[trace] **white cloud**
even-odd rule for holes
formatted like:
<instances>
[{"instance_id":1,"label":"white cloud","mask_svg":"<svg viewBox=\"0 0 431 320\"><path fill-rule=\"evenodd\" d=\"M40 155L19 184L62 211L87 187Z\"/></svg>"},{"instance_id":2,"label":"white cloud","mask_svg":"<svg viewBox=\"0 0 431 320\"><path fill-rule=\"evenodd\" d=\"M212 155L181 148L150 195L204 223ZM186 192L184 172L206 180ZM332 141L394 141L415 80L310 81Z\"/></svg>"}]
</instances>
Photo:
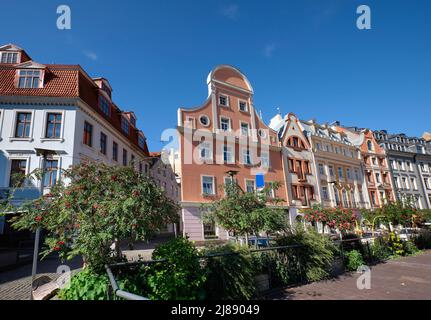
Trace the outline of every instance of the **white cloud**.
<instances>
[{"instance_id":1,"label":"white cloud","mask_svg":"<svg viewBox=\"0 0 431 320\"><path fill-rule=\"evenodd\" d=\"M221 10L222 15L232 20L234 20L237 18L239 10L239 6L236 4L230 4L222 7Z\"/></svg>"},{"instance_id":2,"label":"white cloud","mask_svg":"<svg viewBox=\"0 0 431 320\"><path fill-rule=\"evenodd\" d=\"M83 52L86 57L94 61L96 61L98 58L97 54L91 51L85 51Z\"/></svg>"}]
</instances>

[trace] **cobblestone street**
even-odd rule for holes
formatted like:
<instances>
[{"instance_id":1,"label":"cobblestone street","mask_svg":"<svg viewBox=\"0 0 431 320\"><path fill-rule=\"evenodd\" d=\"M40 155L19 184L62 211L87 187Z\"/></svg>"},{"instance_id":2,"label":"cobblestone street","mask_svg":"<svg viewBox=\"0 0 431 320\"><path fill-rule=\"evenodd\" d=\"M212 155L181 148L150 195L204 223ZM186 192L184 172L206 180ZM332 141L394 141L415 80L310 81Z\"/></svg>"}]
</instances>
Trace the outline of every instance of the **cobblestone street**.
<instances>
[{"instance_id":1,"label":"cobblestone street","mask_svg":"<svg viewBox=\"0 0 431 320\"><path fill-rule=\"evenodd\" d=\"M419 255L393 260L371 267L371 289L358 290L356 285L359 274L355 273L343 275L338 278L309 284L280 291L271 295L270 298L274 299L297 300L377 300L381 299L408 300L422 299L431 300L431 250Z\"/></svg>"}]
</instances>

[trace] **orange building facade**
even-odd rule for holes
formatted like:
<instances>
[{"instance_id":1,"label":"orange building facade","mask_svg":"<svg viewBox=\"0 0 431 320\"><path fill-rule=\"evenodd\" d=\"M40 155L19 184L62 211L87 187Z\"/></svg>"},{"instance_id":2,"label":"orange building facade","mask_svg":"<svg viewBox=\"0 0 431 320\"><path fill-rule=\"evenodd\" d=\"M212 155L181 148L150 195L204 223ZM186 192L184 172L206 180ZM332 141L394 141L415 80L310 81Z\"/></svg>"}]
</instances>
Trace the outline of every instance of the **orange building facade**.
<instances>
[{"instance_id":1,"label":"orange building facade","mask_svg":"<svg viewBox=\"0 0 431 320\"><path fill-rule=\"evenodd\" d=\"M223 64L211 71L207 78L208 92L208 97L202 105L194 109L178 108L179 156L181 160L180 170L181 182L182 232L192 240L203 240L212 238L225 239L229 237L228 233L220 227L204 224L202 220L201 205L224 197L223 185L231 181L233 175L237 183L245 191L253 193L256 189L256 174L264 174L265 184L272 182L281 182L281 187L276 190L272 190L271 195L283 200L279 205L288 209L287 192L285 184L280 142L276 131L268 127L257 114L253 101L253 89L249 81L238 69Z\"/></svg>"}]
</instances>

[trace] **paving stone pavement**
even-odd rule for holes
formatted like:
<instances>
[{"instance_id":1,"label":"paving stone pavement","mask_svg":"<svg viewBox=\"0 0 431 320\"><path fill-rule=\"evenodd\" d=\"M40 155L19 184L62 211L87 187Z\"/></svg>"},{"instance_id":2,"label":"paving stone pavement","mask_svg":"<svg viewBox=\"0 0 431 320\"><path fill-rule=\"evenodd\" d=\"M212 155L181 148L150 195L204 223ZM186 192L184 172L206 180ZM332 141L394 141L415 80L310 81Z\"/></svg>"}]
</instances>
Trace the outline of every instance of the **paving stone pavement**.
<instances>
[{"instance_id":1,"label":"paving stone pavement","mask_svg":"<svg viewBox=\"0 0 431 320\"><path fill-rule=\"evenodd\" d=\"M31 273L32 265L31 263L6 271L0 272L0 300L30 300L31 278ZM82 267L82 261L79 257L62 264L57 257L51 257L44 260L40 261L38 265L38 270L37 279L43 276L47 276L53 280L57 279L59 275L57 272L57 267L63 264L68 265L73 272Z\"/></svg>"},{"instance_id":2,"label":"paving stone pavement","mask_svg":"<svg viewBox=\"0 0 431 320\"><path fill-rule=\"evenodd\" d=\"M427 251L419 255L392 260L371 267L371 288L360 290L357 287L357 280L361 274L355 273L351 273L345 274L337 278L313 283L302 286L295 287L274 292L268 297L272 299L293 300L404 300L431 300L431 251Z\"/></svg>"}]
</instances>

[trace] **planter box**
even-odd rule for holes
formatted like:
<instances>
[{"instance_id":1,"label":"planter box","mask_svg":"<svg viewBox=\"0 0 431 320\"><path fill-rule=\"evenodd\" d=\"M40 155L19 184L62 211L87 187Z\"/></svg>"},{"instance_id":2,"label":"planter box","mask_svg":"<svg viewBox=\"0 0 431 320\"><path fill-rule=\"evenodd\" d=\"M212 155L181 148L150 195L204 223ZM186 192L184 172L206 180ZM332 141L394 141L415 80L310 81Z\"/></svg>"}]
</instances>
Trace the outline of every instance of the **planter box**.
<instances>
[{"instance_id":1,"label":"planter box","mask_svg":"<svg viewBox=\"0 0 431 320\"><path fill-rule=\"evenodd\" d=\"M255 277L256 291L259 293L266 291L270 289L270 278L268 274L260 274L256 276Z\"/></svg>"}]
</instances>

